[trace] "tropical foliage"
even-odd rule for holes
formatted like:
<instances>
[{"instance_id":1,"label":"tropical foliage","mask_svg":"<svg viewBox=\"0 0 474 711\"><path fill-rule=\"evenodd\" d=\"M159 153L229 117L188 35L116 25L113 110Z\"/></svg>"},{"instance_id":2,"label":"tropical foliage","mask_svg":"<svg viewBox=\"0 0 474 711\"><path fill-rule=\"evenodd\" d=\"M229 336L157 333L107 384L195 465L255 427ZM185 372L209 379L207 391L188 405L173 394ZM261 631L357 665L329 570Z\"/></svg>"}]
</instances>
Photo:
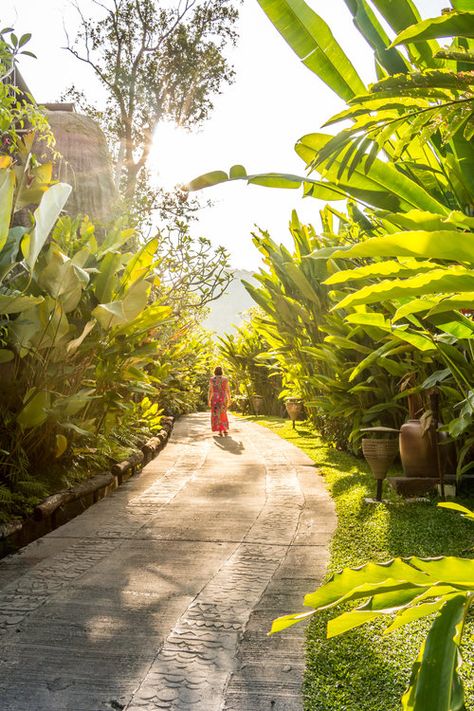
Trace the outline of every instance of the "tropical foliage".
<instances>
[{"instance_id":1,"label":"tropical foliage","mask_svg":"<svg viewBox=\"0 0 474 711\"><path fill-rule=\"evenodd\" d=\"M190 184L191 190L235 178L270 187L303 187L305 195L327 200L349 200L350 208L346 213L328 207L322 215L324 243L315 247L312 256L326 276L310 279L311 288L322 283L329 289L330 333L323 332L324 308L320 311L318 333L310 333L304 348L324 348L347 366L345 378L336 367L336 377L328 389L328 399L308 368L301 372L307 399L337 408L344 382L352 384L342 392L345 416L353 418L352 435L367 418L356 413L374 412L370 402L359 407L357 399L361 393L374 394L373 407L382 406L373 421L403 418L403 400L409 393L439 385L447 431L457 441L459 457L458 474L471 467L472 429L472 298L473 292L471 242L474 201L472 131L474 111L472 57L472 15L462 3L453 2L453 10L423 23L413 3L399 2L396 9L389 3L346 2L358 29L373 48L379 81L367 89L325 22L301 0L260 0L260 5L304 64L350 105L327 123L351 122L335 136L317 132L300 138L295 148L309 170L305 177L279 174L248 175L242 166L234 166L228 174L219 171L203 176ZM378 367L386 370L385 380L391 381L388 394L372 391L373 375ZM274 277L281 285L293 277L294 267L286 268L291 259L287 253ZM327 378L328 354L323 361L316 349L311 366L318 378ZM344 352L334 336L342 336L357 343ZM353 357L360 349L357 338L365 338L366 358ZM446 50L441 48L435 38L454 36ZM331 329L339 317L347 332L334 333ZM272 305L273 312L280 332L282 313ZM392 38L378 20L375 10L382 14ZM297 322L298 306L290 305L291 318ZM260 293L258 304L268 301L268 293Z\"/></svg>"},{"instance_id":2,"label":"tropical foliage","mask_svg":"<svg viewBox=\"0 0 474 711\"><path fill-rule=\"evenodd\" d=\"M351 206L347 212L326 208L323 214L323 237L332 232L330 240L315 245L307 261L320 271L308 281L310 286L326 295L328 305L319 303L316 331L294 325L305 318L299 302L289 303L294 257L273 246L272 268L259 278L265 288L250 291L269 315L279 336L284 322L291 323L292 336L303 330L311 342L299 345L300 352L311 354L314 373L299 371L300 380L321 397L321 380L335 376L327 391L328 401L336 407L344 379L333 361L339 356L348 369L347 382L355 384L353 392L343 391L343 402L354 405L356 391L372 393L373 374L382 367L405 388L400 397L439 386L446 429L458 445L458 475L472 467L474 438L472 321L474 288L472 247L474 222L473 144L474 121L473 20L472 2L453 0L441 17L422 21L414 3L408 0L393 3L382 0L345 0L356 26L373 49L378 82L367 88L327 25L303 0L259 0L259 4L304 64L348 104L326 124L330 127L342 121L350 124L334 135L318 132L301 137L295 149L306 165L307 175L265 174L251 175L240 165L200 177L189 185L192 190L235 179L270 187L303 188L305 195L327 201L346 200ZM439 611L423 646L402 704L407 711L454 711L464 708L463 691L457 672L463 624L472 602L474 584L471 560L410 558L345 570L305 599L307 604L318 610L351 600L369 600L361 607L344 614L330 623L329 635L338 634L380 616L396 613L390 629ZM314 613L276 620L274 632ZM334 319L350 329L334 339ZM347 352L360 353L360 344L369 350L352 364ZM279 306L267 286L271 276L271 290L286 298ZM394 411L381 402L380 421ZM328 230L328 215L337 220L337 228ZM283 369L290 373L293 365L282 362ZM345 231L345 243L334 235ZM448 45L442 48L437 40L446 38ZM305 356L295 356L300 369ZM278 351L283 341L271 345Z\"/></svg>"},{"instance_id":3,"label":"tropical foliage","mask_svg":"<svg viewBox=\"0 0 474 711\"><path fill-rule=\"evenodd\" d=\"M61 457L73 458L75 451L97 453L97 438L132 426L138 414L149 430L158 427L163 409L174 415L197 406L201 396L199 378L207 367L203 360L208 344L205 336L193 336L186 325L175 316L157 279L155 268L159 241L155 237L136 251L127 251L127 243L134 238L134 231L118 225L99 242L93 226L86 218L73 220L60 214L70 192L70 186L56 183L45 192L34 214L33 228L7 227L3 248L0 252L2 275L0 302L2 334L2 451L0 466L2 484L11 491L34 490L27 480ZM8 226L13 192L1 202ZM8 168L2 176L6 182L12 171Z\"/></svg>"},{"instance_id":4,"label":"tropical foliage","mask_svg":"<svg viewBox=\"0 0 474 711\"><path fill-rule=\"evenodd\" d=\"M425 559L413 557L405 559L399 558L381 564L368 563L358 568L347 568L336 574L324 585L305 597L305 605L313 608L310 612L282 617L273 622L271 633L285 629L323 609L327 610L344 603L362 601L362 605L342 613L328 623L327 634L329 639L381 617L390 617L390 624L385 630L385 635L426 616L436 615L414 665L409 687L402 699L402 708L406 711L421 711L428 708L434 711L453 711L465 708L463 689L458 673L461 662L460 653L464 624L474 598L474 562L470 559L454 557ZM474 519L474 513L456 503L443 503L439 506L458 511L467 518Z\"/></svg>"},{"instance_id":5,"label":"tropical foliage","mask_svg":"<svg viewBox=\"0 0 474 711\"><path fill-rule=\"evenodd\" d=\"M0 424L0 518L26 513L38 497L121 457L160 426L162 413L177 415L197 408L204 403L206 378L212 354L208 336L196 326L207 302L225 282L226 255L216 255L204 241L194 251L188 241L181 245L179 271L169 264L169 245L158 236L146 240L120 218L107 230L97 229L86 216L70 217L65 212L72 187L52 180L53 165L41 163L34 150L41 150L40 138L54 144L45 118L31 97L20 96L16 88L5 81L0 98L0 120L9 123L0 160L0 394L2 402ZM203 277L202 290L196 283L199 274ZM16 39L19 47L26 42Z\"/></svg>"}]
</instances>

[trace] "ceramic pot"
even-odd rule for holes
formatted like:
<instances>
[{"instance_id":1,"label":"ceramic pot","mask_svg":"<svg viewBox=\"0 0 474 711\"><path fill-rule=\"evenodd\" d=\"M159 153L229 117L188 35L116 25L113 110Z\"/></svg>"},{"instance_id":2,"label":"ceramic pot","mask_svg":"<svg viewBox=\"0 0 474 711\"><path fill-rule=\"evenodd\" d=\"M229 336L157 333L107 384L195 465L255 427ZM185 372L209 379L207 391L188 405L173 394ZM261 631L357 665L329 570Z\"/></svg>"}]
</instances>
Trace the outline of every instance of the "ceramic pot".
<instances>
[{"instance_id":1,"label":"ceramic pot","mask_svg":"<svg viewBox=\"0 0 474 711\"><path fill-rule=\"evenodd\" d=\"M400 444L400 456L405 476L410 477L438 477L436 449L433 443L430 431L423 432L422 423L417 419L412 419L401 425L399 438Z\"/></svg>"},{"instance_id":2,"label":"ceramic pot","mask_svg":"<svg viewBox=\"0 0 474 711\"><path fill-rule=\"evenodd\" d=\"M303 419L303 403L295 400L291 400L286 402L285 403L286 411L293 424L293 429L295 426L295 421L299 419Z\"/></svg>"},{"instance_id":3,"label":"ceramic pot","mask_svg":"<svg viewBox=\"0 0 474 711\"><path fill-rule=\"evenodd\" d=\"M264 400L263 396L259 395L252 395L251 398L251 402L255 415L259 415L260 414L260 410Z\"/></svg>"},{"instance_id":4,"label":"ceramic pot","mask_svg":"<svg viewBox=\"0 0 474 711\"><path fill-rule=\"evenodd\" d=\"M380 480L384 479L399 450L399 444L397 438L385 439L380 439L364 438L362 441L362 449L364 456L370 467L375 479Z\"/></svg>"}]
</instances>

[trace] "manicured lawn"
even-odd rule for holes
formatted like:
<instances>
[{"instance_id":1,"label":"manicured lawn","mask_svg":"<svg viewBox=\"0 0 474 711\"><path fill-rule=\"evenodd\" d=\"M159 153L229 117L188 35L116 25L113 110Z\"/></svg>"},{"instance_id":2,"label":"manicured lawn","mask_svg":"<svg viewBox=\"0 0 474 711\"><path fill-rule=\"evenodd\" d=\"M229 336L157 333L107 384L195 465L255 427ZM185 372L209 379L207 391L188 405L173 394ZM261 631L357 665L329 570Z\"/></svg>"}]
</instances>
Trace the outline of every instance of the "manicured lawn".
<instances>
[{"instance_id":1,"label":"manicured lawn","mask_svg":"<svg viewBox=\"0 0 474 711\"><path fill-rule=\"evenodd\" d=\"M364 461L338 451L326 443L307 425L298 423L296 431L291 429L291 423L280 419L259 417L257 421L298 446L316 462L336 503L338 526L332 542L329 574L346 566L357 566L369 560L382 561L398 556L418 555L427 557L443 555L474 557L474 525L454 513L436 508L435 501L428 503L406 503L388 491L383 494L392 502L388 505L366 505L363 498L375 495L375 482ZM334 612L313 617L307 633L307 668L304 685L305 711L399 711L401 696L407 685L411 666L420 647L427 621L411 625L390 635L382 635L385 623L373 623L331 640L325 640L325 624ZM474 659L474 625L471 619L465 634L463 676L465 682L467 709L474 709L474 681L472 671ZM474 499L462 499L461 503L474 509Z\"/></svg>"}]
</instances>

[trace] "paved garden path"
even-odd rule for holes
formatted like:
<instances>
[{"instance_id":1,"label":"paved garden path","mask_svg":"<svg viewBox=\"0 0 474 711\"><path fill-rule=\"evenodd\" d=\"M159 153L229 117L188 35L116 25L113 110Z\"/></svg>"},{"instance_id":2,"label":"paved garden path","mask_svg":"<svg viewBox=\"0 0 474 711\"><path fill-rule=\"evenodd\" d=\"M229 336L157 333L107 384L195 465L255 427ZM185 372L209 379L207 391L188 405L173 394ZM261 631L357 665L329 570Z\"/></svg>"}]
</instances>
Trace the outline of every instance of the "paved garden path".
<instances>
[{"instance_id":1,"label":"paved garden path","mask_svg":"<svg viewBox=\"0 0 474 711\"><path fill-rule=\"evenodd\" d=\"M303 666L303 631L301 626L270 638L265 635L273 617L300 609L303 593L315 588L325 571L328 544L335 522L332 503L311 461L303 453L261 426L234 419L230 437L222 439L208 433L208 415L199 414L180 419L166 448L142 473L69 523L0 562L0 706L3 711L104 711L109 709L187 711L301 711L300 691Z\"/></svg>"}]
</instances>

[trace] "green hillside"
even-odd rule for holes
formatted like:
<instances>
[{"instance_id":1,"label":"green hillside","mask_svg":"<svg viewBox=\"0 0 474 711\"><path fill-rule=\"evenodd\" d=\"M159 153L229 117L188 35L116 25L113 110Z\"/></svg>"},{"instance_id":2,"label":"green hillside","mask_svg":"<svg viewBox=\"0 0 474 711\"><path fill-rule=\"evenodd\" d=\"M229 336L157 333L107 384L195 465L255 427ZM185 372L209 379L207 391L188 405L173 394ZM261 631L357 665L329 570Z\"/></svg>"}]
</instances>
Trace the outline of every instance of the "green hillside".
<instances>
[{"instance_id":1,"label":"green hillside","mask_svg":"<svg viewBox=\"0 0 474 711\"><path fill-rule=\"evenodd\" d=\"M221 297L211 304L209 314L203 323L203 326L218 335L231 331L242 322L243 315L250 307L255 306L255 304L244 287L241 281L243 279L255 283L252 272L244 270L235 270L233 279L230 283L226 291Z\"/></svg>"}]
</instances>

